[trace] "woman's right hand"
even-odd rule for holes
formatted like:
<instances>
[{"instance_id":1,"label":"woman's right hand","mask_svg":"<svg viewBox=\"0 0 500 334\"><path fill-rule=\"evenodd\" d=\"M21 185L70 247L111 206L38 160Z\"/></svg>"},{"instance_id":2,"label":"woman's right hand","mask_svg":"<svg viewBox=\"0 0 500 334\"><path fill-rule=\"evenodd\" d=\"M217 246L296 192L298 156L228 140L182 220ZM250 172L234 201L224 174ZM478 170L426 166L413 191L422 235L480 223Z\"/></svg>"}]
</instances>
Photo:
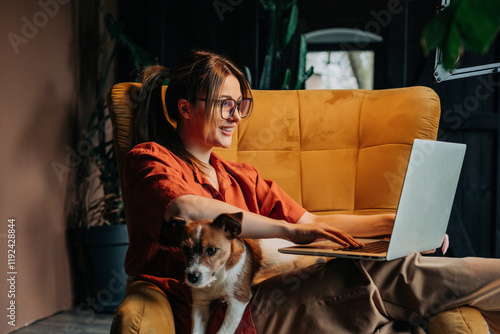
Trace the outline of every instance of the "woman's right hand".
<instances>
[{"instance_id":1,"label":"woman's right hand","mask_svg":"<svg viewBox=\"0 0 500 334\"><path fill-rule=\"evenodd\" d=\"M351 236L345 232L326 223L318 222L320 223L300 224L287 224L287 234L286 239L297 244L305 244L313 242L318 239L327 239L335 242L343 246L358 247L364 246L363 244L357 241Z\"/></svg>"}]
</instances>

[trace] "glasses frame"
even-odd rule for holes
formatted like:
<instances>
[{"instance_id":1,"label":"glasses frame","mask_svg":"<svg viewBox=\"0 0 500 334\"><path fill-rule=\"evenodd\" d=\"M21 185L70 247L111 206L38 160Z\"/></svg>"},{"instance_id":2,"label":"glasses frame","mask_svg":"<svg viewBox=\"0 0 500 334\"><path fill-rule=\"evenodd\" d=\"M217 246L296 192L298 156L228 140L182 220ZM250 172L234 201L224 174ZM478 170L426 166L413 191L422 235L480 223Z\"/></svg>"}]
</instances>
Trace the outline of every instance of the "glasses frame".
<instances>
[{"instance_id":1,"label":"glasses frame","mask_svg":"<svg viewBox=\"0 0 500 334\"><path fill-rule=\"evenodd\" d=\"M238 102L231 98L227 98L229 99L225 99L215 100L215 101L220 103L220 114L221 118L226 120L231 119L236 111L237 109L242 119L248 117L251 113L253 109L253 99L251 98L243 98ZM235 105L233 109L229 114L228 118L223 117L222 112L223 114L223 104L227 101L228 101L230 100L234 101ZM246 100L250 100L250 107L248 113L244 116L241 115L240 108L241 103ZM199 101L209 101L205 98L198 98Z\"/></svg>"}]
</instances>

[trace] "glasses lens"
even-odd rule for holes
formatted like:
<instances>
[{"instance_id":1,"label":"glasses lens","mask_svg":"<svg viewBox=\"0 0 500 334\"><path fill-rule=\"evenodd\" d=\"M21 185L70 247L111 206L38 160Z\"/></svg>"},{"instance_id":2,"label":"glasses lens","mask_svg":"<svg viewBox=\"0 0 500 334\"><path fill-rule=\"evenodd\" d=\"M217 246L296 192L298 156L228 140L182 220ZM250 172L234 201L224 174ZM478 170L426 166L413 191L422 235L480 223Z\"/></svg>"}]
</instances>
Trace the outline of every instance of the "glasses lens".
<instances>
[{"instance_id":1,"label":"glasses lens","mask_svg":"<svg viewBox=\"0 0 500 334\"><path fill-rule=\"evenodd\" d=\"M240 116L243 118L247 116L248 116L249 113L251 108L252 100L246 98L241 101L239 106Z\"/></svg>"},{"instance_id":2,"label":"glasses lens","mask_svg":"<svg viewBox=\"0 0 500 334\"><path fill-rule=\"evenodd\" d=\"M222 101L222 105L221 109L222 117L225 119L229 119L232 115L234 111L235 107L236 104L234 100L230 99Z\"/></svg>"}]
</instances>

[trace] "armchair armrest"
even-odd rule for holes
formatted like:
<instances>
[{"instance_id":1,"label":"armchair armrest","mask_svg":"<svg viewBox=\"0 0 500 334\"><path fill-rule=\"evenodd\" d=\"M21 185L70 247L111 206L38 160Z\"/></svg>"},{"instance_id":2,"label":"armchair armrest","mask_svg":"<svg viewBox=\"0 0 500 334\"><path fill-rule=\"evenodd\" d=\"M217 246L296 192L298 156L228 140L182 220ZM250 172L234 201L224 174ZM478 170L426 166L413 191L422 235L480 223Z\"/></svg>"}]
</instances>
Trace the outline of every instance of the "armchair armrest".
<instances>
[{"instance_id":1,"label":"armchair armrest","mask_svg":"<svg viewBox=\"0 0 500 334\"><path fill-rule=\"evenodd\" d=\"M160 334L175 334L175 327L173 313L168 299L162 290L153 284L148 282L138 280L127 284L125 295L124 299L115 313L110 333L113 334L137 334L141 333Z\"/></svg>"}]
</instances>

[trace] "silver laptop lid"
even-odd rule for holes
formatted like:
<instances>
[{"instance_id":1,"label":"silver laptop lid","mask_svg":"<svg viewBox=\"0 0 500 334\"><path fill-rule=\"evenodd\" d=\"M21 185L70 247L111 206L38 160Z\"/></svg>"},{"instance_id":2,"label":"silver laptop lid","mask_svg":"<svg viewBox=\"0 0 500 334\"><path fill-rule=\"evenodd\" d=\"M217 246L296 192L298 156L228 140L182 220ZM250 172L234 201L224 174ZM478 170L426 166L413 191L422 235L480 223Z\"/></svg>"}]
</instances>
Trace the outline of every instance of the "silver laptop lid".
<instances>
[{"instance_id":1,"label":"silver laptop lid","mask_svg":"<svg viewBox=\"0 0 500 334\"><path fill-rule=\"evenodd\" d=\"M451 212L466 149L466 145L460 144L416 139L413 145L400 198L395 222L387 255L387 260L398 258L414 252L420 252L440 247L444 237Z\"/></svg>"}]
</instances>

